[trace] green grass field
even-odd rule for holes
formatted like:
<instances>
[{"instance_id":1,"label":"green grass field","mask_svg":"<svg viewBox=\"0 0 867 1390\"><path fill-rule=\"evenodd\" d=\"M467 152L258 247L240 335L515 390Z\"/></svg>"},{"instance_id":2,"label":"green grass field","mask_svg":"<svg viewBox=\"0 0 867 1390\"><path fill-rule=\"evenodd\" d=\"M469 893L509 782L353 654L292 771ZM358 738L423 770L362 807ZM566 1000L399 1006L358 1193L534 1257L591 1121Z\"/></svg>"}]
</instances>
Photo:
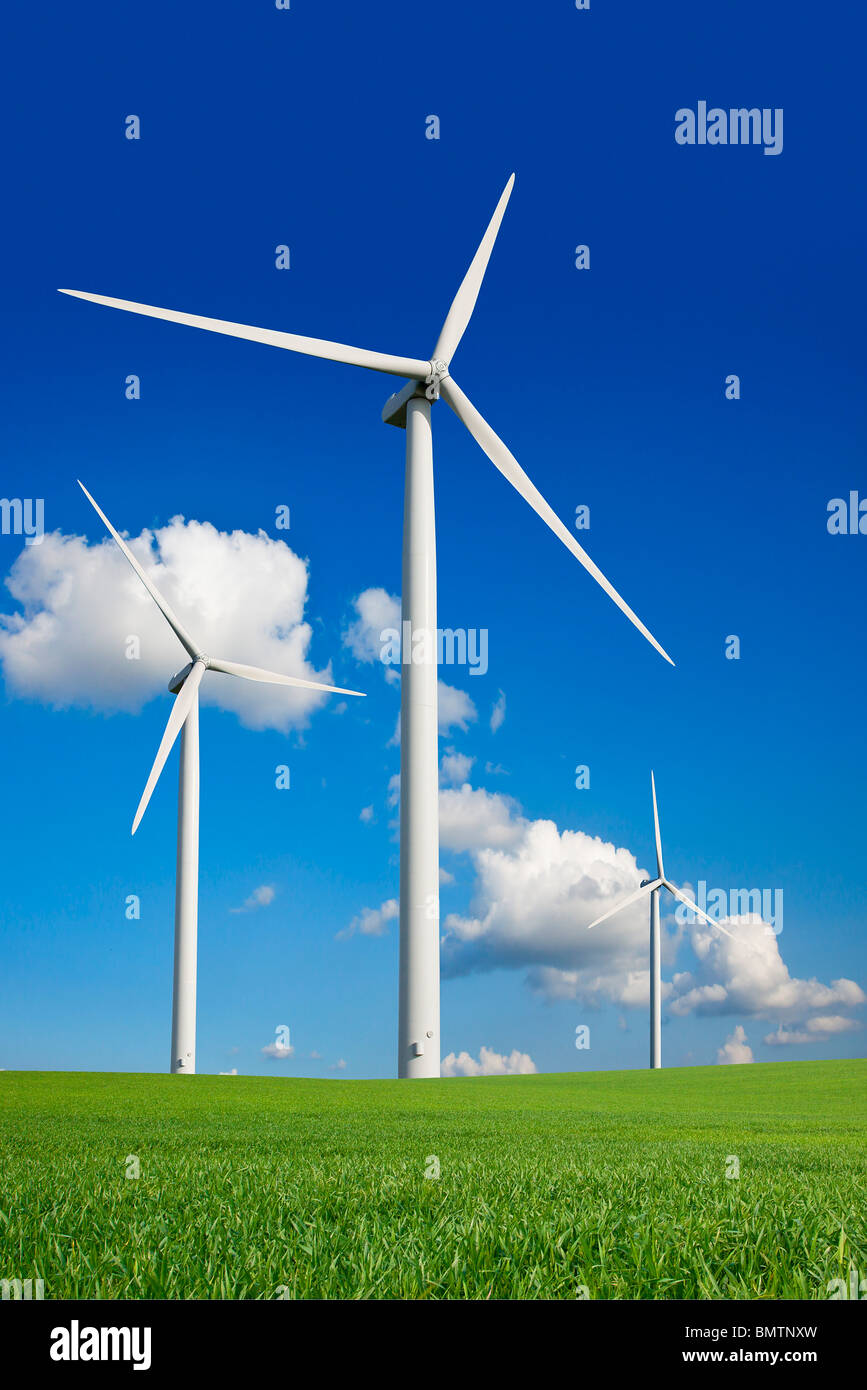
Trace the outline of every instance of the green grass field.
<instances>
[{"instance_id":1,"label":"green grass field","mask_svg":"<svg viewBox=\"0 0 867 1390\"><path fill-rule=\"evenodd\" d=\"M43 1278L47 1298L567 1298L648 1299L828 1298L827 1282L854 1267L867 1277L867 1061L832 1061L618 1073L570 1074L410 1083L75 1073L0 1073L0 1278ZM739 1159L740 1178L726 1178L729 1155Z\"/></svg>"}]
</instances>

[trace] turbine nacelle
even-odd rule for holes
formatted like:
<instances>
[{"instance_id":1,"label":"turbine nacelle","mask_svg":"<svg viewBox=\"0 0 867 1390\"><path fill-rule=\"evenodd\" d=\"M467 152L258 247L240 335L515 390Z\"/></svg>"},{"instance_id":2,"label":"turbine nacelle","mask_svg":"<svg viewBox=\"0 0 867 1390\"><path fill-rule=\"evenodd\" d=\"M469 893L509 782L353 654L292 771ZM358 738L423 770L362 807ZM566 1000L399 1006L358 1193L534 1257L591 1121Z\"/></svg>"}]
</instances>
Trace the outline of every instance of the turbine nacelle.
<instances>
[{"instance_id":1,"label":"turbine nacelle","mask_svg":"<svg viewBox=\"0 0 867 1390\"><path fill-rule=\"evenodd\" d=\"M439 359L430 361L430 371L424 379L410 379L401 390L389 397L382 411L382 422L401 428L406 428L406 409L408 401L413 398L422 397L432 402L439 400L441 384L449 374L446 361Z\"/></svg>"},{"instance_id":2,"label":"turbine nacelle","mask_svg":"<svg viewBox=\"0 0 867 1390\"><path fill-rule=\"evenodd\" d=\"M381 417L384 423L405 429L407 416L407 406L410 399L424 397L426 393L422 388L422 383L417 380L409 380L400 391L391 395L382 410Z\"/></svg>"}]
</instances>

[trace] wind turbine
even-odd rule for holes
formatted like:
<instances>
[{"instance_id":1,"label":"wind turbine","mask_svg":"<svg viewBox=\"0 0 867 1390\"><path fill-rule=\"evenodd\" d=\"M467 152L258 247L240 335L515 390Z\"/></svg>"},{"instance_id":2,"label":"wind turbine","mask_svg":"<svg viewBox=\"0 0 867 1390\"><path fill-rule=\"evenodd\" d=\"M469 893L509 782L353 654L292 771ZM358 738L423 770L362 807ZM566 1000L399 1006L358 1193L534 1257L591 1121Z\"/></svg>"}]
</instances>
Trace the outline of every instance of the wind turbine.
<instances>
[{"instance_id":1,"label":"wind turbine","mask_svg":"<svg viewBox=\"0 0 867 1390\"><path fill-rule=\"evenodd\" d=\"M199 812L199 749L198 690L207 669L253 681L352 695L359 693L206 655L188 633L87 489L78 481L81 488L191 659L171 680L168 688L176 697L132 825L133 836L140 823L164 765L179 733L181 737L179 787L171 1061L171 1073L195 1074Z\"/></svg>"},{"instance_id":2,"label":"wind turbine","mask_svg":"<svg viewBox=\"0 0 867 1390\"><path fill-rule=\"evenodd\" d=\"M654 775L651 771L657 870L656 879L642 881L640 887L590 924L588 930L598 926L623 909L649 895L650 899L650 1068L661 1069L661 991L659 893L663 887L710 925L735 940L733 934L706 913L692 900L666 878L664 874L661 839Z\"/></svg>"},{"instance_id":3,"label":"wind turbine","mask_svg":"<svg viewBox=\"0 0 867 1390\"><path fill-rule=\"evenodd\" d=\"M430 660L402 660L401 701L400 856L400 985L398 1075L405 1078L439 1077L440 1068L437 649L435 530L431 405L442 396L489 459L661 655L675 664L582 548L450 374L450 363L470 320L514 182L511 175L446 318L430 360L395 356L322 340L204 317L70 289L60 292L103 305L409 379L404 388L389 398L382 412L383 421L406 430L406 471L402 566L402 633L418 634Z\"/></svg>"}]
</instances>

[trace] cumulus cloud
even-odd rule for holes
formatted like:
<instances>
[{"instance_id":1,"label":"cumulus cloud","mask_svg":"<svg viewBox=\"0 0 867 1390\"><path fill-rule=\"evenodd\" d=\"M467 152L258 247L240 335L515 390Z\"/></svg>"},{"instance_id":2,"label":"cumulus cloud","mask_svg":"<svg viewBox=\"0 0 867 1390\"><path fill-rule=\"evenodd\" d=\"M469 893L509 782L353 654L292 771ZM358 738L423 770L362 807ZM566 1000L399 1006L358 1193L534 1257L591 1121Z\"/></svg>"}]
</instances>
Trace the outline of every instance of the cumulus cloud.
<instances>
[{"instance_id":1,"label":"cumulus cloud","mask_svg":"<svg viewBox=\"0 0 867 1390\"><path fill-rule=\"evenodd\" d=\"M225 1072L219 1072L218 1075L224 1076L234 1076L238 1075L238 1071L236 1067L230 1070Z\"/></svg>"},{"instance_id":2,"label":"cumulus cloud","mask_svg":"<svg viewBox=\"0 0 867 1390\"><path fill-rule=\"evenodd\" d=\"M578 998L591 1002L606 999L624 1003L641 1003L648 998L647 910L627 910L605 925L611 930L587 932L585 926L611 904L636 887L642 875L632 854L579 831L560 831L552 821L527 821L511 798L467 786L440 792L441 843L443 847L472 854L476 880L468 914L449 913L444 922L443 959L447 975L501 967L527 969L529 985L549 998Z\"/></svg>"},{"instance_id":3,"label":"cumulus cloud","mask_svg":"<svg viewBox=\"0 0 867 1390\"><path fill-rule=\"evenodd\" d=\"M485 1046L481 1046L479 1060L474 1059L468 1052L463 1051L458 1054L451 1052L441 1062L441 1077L464 1077L529 1074L535 1074L537 1069L530 1055L514 1049L510 1054L500 1054Z\"/></svg>"},{"instance_id":4,"label":"cumulus cloud","mask_svg":"<svg viewBox=\"0 0 867 1390\"><path fill-rule=\"evenodd\" d=\"M261 1050L262 1054L272 1060L284 1060L294 1055L294 1046L288 1043L283 1043L276 1041L265 1045Z\"/></svg>"},{"instance_id":5,"label":"cumulus cloud","mask_svg":"<svg viewBox=\"0 0 867 1390\"><path fill-rule=\"evenodd\" d=\"M439 800L440 847L460 852L515 845L524 836L526 823L516 816L516 803L509 797L465 784L459 788L448 788L441 791Z\"/></svg>"},{"instance_id":6,"label":"cumulus cloud","mask_svg":"<svg viewBox=\"0 0 867 1390\"><path fill-rule=\"evenodd\" d=\"M356 617L343 632L343 642L359 661L367 663L380 661L383 644L381 633L388 628L400 630L401 612L400 598L390 594L383 588L370 588L361 592L352 602Z\"/></svg>"},{"instance_id":7,"label":"cumulus cloud","mask_svg":"<svg viewBox=\"0 0 867 1390\"><path fill-rule=\"evenodd\" d=\"M743 1026L739 1023L726 1041L717 1051L717 1065L729 1065L751 1063L755 1060Z\"/></svg>"},{"instance_id":8,"label":"cumulus cloud","mask_svg":"<svg viewBox=\"0 0 867 1390\"><path fill-rule=\"evenodd\" d=\"M467 913L450 913L443 922L443 973L453 976L498 968L525 969L528 985L547 999L575 999L592 1006L607 1002L645 1008L649 999L648 906L646 899L624 909L600 927L588 932L586 925L628 895L648 874L628 850L579 831L560 830L552 821L528 820L513 799L468 785L440 790L440 835L443 848L470 854L475 872L474 890ZM727 918L735 941L700 922L663 931L663 958L670 967L685 936L690 941L698 963L694 970L678 973L662 986L669 1012L677 1017L692 1014L788 1018L863 1003L866 995L855 981L841 978L827 982L792 977L780 954L780 939L759 917Z\"/></svg>"},{"instance_id":9,"label":"cumulus cloud","mask_svg":"<svg viewBox=\"0 0 867 1390\"><path fill-rule=\"evenodd\" d=\"M493 706L490 718L490 729L492 733L496 732L502 725L505 719L506 705L506 698L504 693L501 689Z\"/></svg>"},{"instance_id":10,"label":"cumulus cloud","mask_svg":"<svg viewBox=\"0 0 867 1390\"><path fill-rule=\"evenodd\" d=\"M336 933L335 940L347 940L357 933L368 936L382 936L388 932L388 923L399 917L399 904L397 899L391 899L381 904L380 908L365 908L350 922L349 926Z\"/></svg>"},{"instance_id":11,"label":"cumulus cloud","mask_svg":"<svg viewBox=\"0 0 867 1390\"><path fill-rule=\"evenodd\" d=\"M438 721L440 732L449 733L454 727L466 732L469 724L477 720L478 714L475 704L466 692L438 680Z\"/></svg>"},{"instance_id":12,"label":"cumulus cloud","mask_svg":"<svg viewBox=\"0 0 867 1390\"><path fill-rule=\"evenodd\" d=\"M371 823L375 820L374 805L368 805L370 806L363 807L360 813L359 818L361 822L367 824Z\"/></svg>"},{"instance_id":13,"label":"cumulus cloud","mask_svg":"<svg viewBox=\"0 0 867 1390\"><path fill-rule=\"evenodd\" d=\"M157 694L167 695L167 680L187 662L187 655L112 539L90 545L83 536L47 533L41 545L23 549L5 582L19 610L0 616L0 662L9 693L59 707L80 706L103 711L137 711ZM143 533L127 542L138 560L205 652L312 680L332 683L331 667L317 670L308 659L312 630L303 617L307 598L308 565L281 540L239 531L223 533L210 524L176 517L164 527ZM317 692L258 684L210 672L201 685L200 701L234 712L248 728L285 730L305 725L310 714L330 698ZM138 640L139 659L128 659L130 637Z\"/></svg>"},{"instance_id":14,"label":"cumulus cloud","mask_svg":"<svg viewBox=\"0 0 867 1390\"><path fill-rule=\"evenodd\" d=\"M764 1038L764 1043L771 1046L798 1045L823 1042L842 1033L857 1030L862 1026L859 1021L839 1015L817 1015L802 1023L795 1024L789 1028L780 1025L775 1032L767 1034Z\"/></svg>"},{"instance_id":15,"label":"cumulus cloud","mask_svg":"<svg viewBox=\"0 0 867 1390\"><path fill-rule=\"evenodd\" d=\"M241 906L230 909L230 913L237 914L247 913L269 905L273 902L276 891L273 885L263 885L253 890Z\"/></svg>"},{"instance_id":16,"label":"cumulus cloud","mask_svg":"<svg viewBox=\"0 0 867 1390\"><path fill-rule=\"evenodd\" d=\"M842 977L825 984L814 977L800 979L792 976L780 953L780 940L755 913L722 919L736 939L715 931L699 921L690 928L691 944L698 961L697 970L674 975L668 1009L676 1016L737 1014L758 1017L799 1017L812 1010L855 1006L865 1001L865 994L856 982Z\"/></svg>"},{"instance_id":17,"label":"cumulus cloud","mask_svg":"<svg viewBox=\"0 0 867 1390\"><path fill-rule=\"evenodd\" d=\"M460 785L466 782L476 758L458 752L453 748L448 748L441 759L440 772L440 779L443 784Z\"/></svg>"}]
</instances>

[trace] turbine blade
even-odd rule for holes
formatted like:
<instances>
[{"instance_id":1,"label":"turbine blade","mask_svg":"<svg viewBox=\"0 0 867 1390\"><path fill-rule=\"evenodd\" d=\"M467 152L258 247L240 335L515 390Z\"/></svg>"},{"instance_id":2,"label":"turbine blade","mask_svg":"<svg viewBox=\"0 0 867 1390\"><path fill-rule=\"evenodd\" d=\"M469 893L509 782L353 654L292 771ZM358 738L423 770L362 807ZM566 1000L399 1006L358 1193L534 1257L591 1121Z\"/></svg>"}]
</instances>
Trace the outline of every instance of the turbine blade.
<instances>
[{"instance_id":1,"label":"turbine blade","mask_svg":"<svg viewBox=\"0 0 867 1390\"><path fill-rule=\"evenodd\" d=\"M341 694L364 697L365 693L341 688L284 674L271 672L264 669L217 658L208 658L208 669L263 683L271 683Z\"/></svg>"},{"instance_id":2,"label":"turbine blade","mask_svg":"<svg viewBox=\"0 0 867 1390\"><path fill-rule=\"evenodd\" d=\"M588 925L587 930L594 928L626 907L638 901L649 894L662 883L662 879L656 879L641 886L625 898L620 901L593 922Z\"/></svg>"},{"instance_id":3,"label":"turbine blade","mask_svg":"<svg viewBox=\"0 0 867 1390\"><path fill-rule=\"evenodd\" d=\"M135 834L169 754L196 698L198 689L205 671L205 667L203 661L196 661L176 696L157 754L136 812L131 833Z\"/></svg>"},{"instance_id":4,"label":"turbine blade","mask_svg":"<svg viewBox=\"0 0 867 1390\"><path fill-rule=\"evenodd\" d=\"M514 185L515 177L513 172L507 183L481 242L449 310L434 351L433 360L442 359L448 363L458 346L472 315L495 241Z\"/></svg>"},{"instance_id":5,"label":"turbine blade","mask_svg":"<svg viewBox=\"0 0 867 1390\"><path fill-rule=\"evenodd\" d=\"M653 770L651 773L654 821L657 862L657 874L660 879L664 879L664 875L660 828L654 776Z\"/></svg>"},{"instance_id":6,"label":"turbine blade","mask_svg":"<svg viewBox=\"0 0 867 1390\"><path fill-rule=\"evenodd\" d=\"M424 380L431 370L429 362L374 352L342 344L175 311L115 298L61 288L58 292L91 302L234 337L278 347L310 356L327 359L399 376Z\"/></svg>"},{"instance_id":7,"label":"turbine blade","mask_svg":"<svg viewBox=\"0 0 867 1390\"><path fill-rule=\"evenodd\" d=\"M671 665L675 664L662 647L593 562L539 492L504 444L451 377L446 377L440 384L440 393L494 465L536 512L650 643Z\"/></svg>"},{"instance_id":8,"label":"turbine blade","mask_svg":"<svg viewBox=\"0 0 867 1390\"><path fill-rule=\"evenodd\" d=\"M110 533L182 644L190 656L195 660L198 650L195 644L163 597L149 578L127 545L81 481L76 481Z\"/></svg>"},{"instance_id":9,"label":"turbine blade","mask_svg":"<svg viewBox=\"0 0 867 1390\"><path fill-rule=\"evenodd\" d=\"M733 940L739 940L728 929L712 918L705 912L692 900L668 880L663 880L663 885L682 903L693 911L708 924L727 935Z\"/></svg>"}]
</instances>

